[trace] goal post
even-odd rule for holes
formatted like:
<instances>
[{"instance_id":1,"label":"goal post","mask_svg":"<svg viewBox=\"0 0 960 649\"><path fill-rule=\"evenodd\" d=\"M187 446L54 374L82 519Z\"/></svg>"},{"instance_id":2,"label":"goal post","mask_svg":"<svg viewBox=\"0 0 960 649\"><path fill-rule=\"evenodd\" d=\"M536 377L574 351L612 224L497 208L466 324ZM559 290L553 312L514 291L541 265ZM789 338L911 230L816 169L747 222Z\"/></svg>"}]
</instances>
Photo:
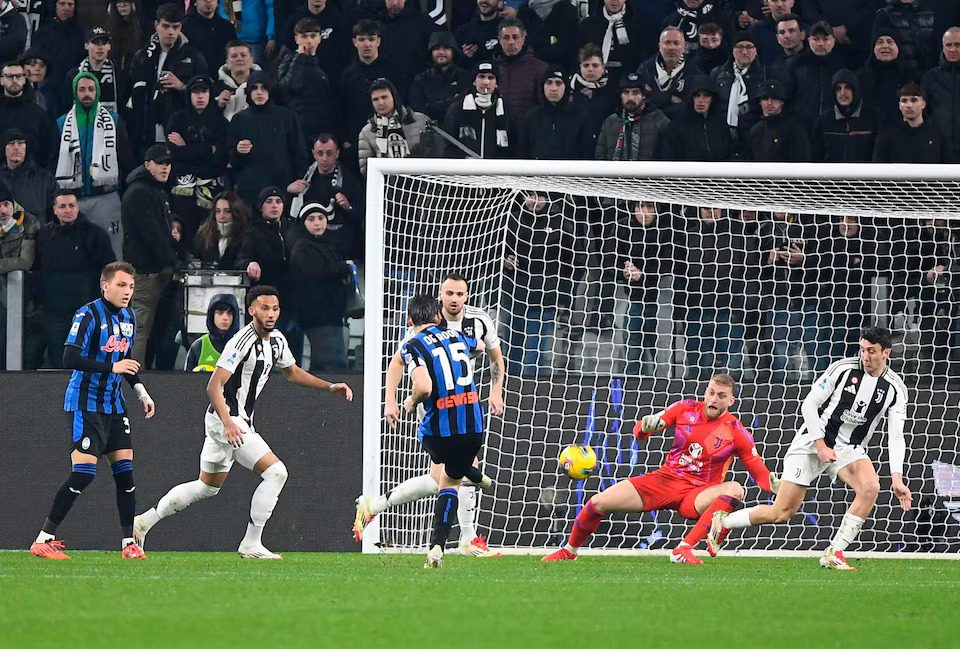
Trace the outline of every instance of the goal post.
<instances>
[{"instance_id":1,"label":"goal post","mask_svg":"<svg viewBox=\"0 0 960 649\"><path fill-rule=\"evenodd\" d=\"M404 332L406 301L419 292L435 293L447 272L461 272L470 281L470 304L484 309L498 322L507 369L505 416L490 418L482 469L498 482L492 494L478 494L478 527L492 545L514 552L539 552L562 543L585 499L621 479L659 468L673 440L668 433L638 445L630 431L640 416L683 398L699 398L711 373L730 372L739 383L733 411L752 433L769 468L777 472L800 421L800 403L815 377L832 361L854 353L859 327L879 323L896 334L891 364L909 387L906 479L914 495L914 510L904 514L891 494L885 421L867 449L882 480L876 509L852 550L891 556L920 552L944 556L960 552L960 172L951 165L920 165L510 161L422 159L370 160L367 178L363 447L363 491L373 496L428 470L429 461L416 440L416 422L404 414L395 431L382 418L386 368ZM853 496L847 487L822 477L790 524L752 528L731 536L730 551L781 553L823 550ZM672 511L609 516L589 542L591 550L629 552L671 548L693 523ZM366 529L363 552L424 552L432 522L432 498L385 511ZM578 484L560 476L556 460L561 448L574 442L593 445L600 460L598 474ZM731 477L745 486L745 506L770 501L736 462ZM490 386L485 359L477 359L477 379L484 399ZM410 390L405 378L398 401Z\"/></svg>"}]
</instances>

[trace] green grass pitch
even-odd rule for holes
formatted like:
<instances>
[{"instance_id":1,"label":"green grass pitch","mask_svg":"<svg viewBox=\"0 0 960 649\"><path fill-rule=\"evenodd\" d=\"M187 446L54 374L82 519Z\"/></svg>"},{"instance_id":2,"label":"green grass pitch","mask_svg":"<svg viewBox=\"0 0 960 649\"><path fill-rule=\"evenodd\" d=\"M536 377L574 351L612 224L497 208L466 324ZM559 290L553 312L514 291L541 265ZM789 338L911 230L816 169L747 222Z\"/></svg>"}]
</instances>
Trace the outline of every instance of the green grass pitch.
<instances>
[{"instance_id":1,"label":"green grass pitch","mask_svg":"<svg viewBox=\"0 0 960 649\"><path fill-rule=\"evenodd\" d=\"M718 558L699 566L673 565L664 557L582 557L577 561L543 565L536 556L480 560L448 555L441 571L424 571L420 555L286 554L282 562L242 560L227 553L150 553L147 561L120 560L119 553L75 552L69 561L46 561L22 552L0 552L0 646L10 649L109 647L149 648L426 647L473 649L560 647L651 647L744 648L960 647L960 561L860 560L856 574L820 570L815 559Z\"/></svg>"}]
</instances>

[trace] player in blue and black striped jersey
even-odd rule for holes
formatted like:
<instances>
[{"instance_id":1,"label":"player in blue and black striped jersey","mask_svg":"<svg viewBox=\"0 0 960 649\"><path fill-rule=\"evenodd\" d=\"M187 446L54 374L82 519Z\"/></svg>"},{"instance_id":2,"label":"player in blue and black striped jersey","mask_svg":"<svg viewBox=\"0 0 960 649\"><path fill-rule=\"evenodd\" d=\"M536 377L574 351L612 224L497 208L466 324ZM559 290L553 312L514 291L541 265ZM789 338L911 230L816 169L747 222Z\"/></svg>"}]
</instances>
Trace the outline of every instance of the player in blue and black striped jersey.
<instances>
[{"instance_id":1,"label":"player in blue and black striped jersey","mask_svg":"<svg viewBox=\"0 0 960 649\"><path fill-rule=\"evenodd\" d=\"M105 267L101 274L102 297L82 307L76 313L64 347L62 367L73 370L65 395L64 404L72 430L71 474L56 495L48 517L30 550L35 555L52 559L67 559L62 542L56 539L56 531L77 498L94 478L99 457L105 454L110 462L116 486L122 538L121 546L123 558L146 558L134 541L132 530L136 507L130 426L120 382L122 375L136 391L148 419L155 414L155 405L139 378L139 363L129 357L137 325L134 313L129 306L134 290L134 267L127 262L113 262Z\"/></svg>"},{"instance_id":2,"label":"player in blue and black striped jersey","mask_svg":"<svg viewBox=\"0 0 960 649\"><path fill-rule=\"evenodd\" d=\"M418 430L418 437L434 463L445 466L439 481L440 489L436 503L434 528L425 567L438 568L442 566L443 551L456 515L460 482L470 470L483 442L483 415L470 361L470 352L483 351L483 343L457 330L441 328L438 303L433 296L420 295L411 299L408 306L408 318L416 334L401 347L400 356L412 379L413 392L404 402L405 411L413 413L418 403L424 402L425 414Z\"/></svg>"}]
</instances>

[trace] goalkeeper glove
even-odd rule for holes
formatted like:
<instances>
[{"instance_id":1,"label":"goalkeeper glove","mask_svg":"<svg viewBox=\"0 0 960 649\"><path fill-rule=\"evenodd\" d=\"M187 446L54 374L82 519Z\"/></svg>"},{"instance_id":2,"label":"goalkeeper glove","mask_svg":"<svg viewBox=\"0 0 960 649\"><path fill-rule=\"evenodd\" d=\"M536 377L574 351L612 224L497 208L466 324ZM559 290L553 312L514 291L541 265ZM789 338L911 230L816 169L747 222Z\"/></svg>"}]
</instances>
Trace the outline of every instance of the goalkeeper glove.
<instances>
[{"instance_id":1,"label":"goalkeeper glove","mask_svg":"<svg viewBox=\"0 0 960 649\"><path fill-rule=\"evenodd\" d=\"M646 440L654 433L666 427L665 423L660 417L661 413L644 416L635 426L633 432L634 436L640 441Z\"/></svg>"},{"instance_id":2,"label":"goalkeeper glove","mask_svg":"<svg viewBox=\"0 0 960 649\"><path fill-rule=\"evenodd\" d=\"M782 482L777 473L771 471L769 475L770 491L776 495L779 491L780 486Z\"/></svg>"}]
</instances>

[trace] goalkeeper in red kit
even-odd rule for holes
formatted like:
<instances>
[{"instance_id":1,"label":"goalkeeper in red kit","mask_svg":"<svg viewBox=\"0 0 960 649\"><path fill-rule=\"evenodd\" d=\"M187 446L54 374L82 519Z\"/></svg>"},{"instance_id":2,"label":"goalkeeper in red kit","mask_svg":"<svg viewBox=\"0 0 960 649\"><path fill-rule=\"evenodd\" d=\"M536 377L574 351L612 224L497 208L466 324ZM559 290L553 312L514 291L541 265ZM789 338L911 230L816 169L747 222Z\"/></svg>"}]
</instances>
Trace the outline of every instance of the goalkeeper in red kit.
<instances>
[{"instance_id":1,"label":"goalkeeper in red kit","mask_svg":"<svg viewBox=\"0 0 960 649\"><path fill-rule=\"evenodd\" d=\"M642 441L666 427L675 426L675 436L673 445L663 466L648 474L629 478L592 497L578 515L568 542L563 548L545 557L543 561L576 560L578 549L596 529L604 516L611 512L642 512L660 510L674 510L697 523L670 555L671 562L699 564L704 563L692 553L693 547L708 534L714 511L732 512L744 496L744 487L735 481L723 481L734 458L738 456L760 488L776 493L779 483L776 475L770 472L757 452L752 436L728 409L734 402L735 381L729 375L721 374L711 377L702 401L688 400L679 401L660 413L645 416L634 428L633 434Z\"/></svg>"}]
</instances>

